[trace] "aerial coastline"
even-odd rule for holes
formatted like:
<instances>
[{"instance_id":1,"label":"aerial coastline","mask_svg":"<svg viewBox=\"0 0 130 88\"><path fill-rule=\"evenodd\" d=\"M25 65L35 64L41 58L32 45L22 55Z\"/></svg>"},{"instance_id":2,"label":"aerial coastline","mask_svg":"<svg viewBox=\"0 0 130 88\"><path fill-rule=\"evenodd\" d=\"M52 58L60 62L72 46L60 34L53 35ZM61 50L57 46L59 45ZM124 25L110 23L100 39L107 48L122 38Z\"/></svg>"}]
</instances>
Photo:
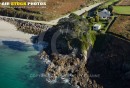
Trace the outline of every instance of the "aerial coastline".
<instances>
[{"instance_id":1,"label":"aerial coastline","mask_svg":"<svg viewBox=\"0 0 130 88\"><path fill-rule=\"evenodd\" d=\"M39 49L37 55L32 57L34 58L29 61L31 65L28 69L33 69L30 74L36 71L36 74L30 76L35 76L31 80L29 84L33 84L38 83L36 87L27 87L30 88L58 88L70 88L68 87L64 87L63 83L69 84L73 88L130 88L129 80L130 82L130 54L129 56L130 48L130 26L129 24L130 20L130 16L124 15L122 13L118 14L114 7L118 8L117 3L125 0L118 0L114 1L110 0L98 6L96 6L92 9L84 12L81 8L78 13L71 13L61 18L60 17L55 20L51 21L55 23L51 24L45 24L44 21L41 24L40 21L35 22L30 20L12 17L0 16L0 41L4 41L2 43L8 46L10 45L10 41L17 41L21 42L15 45L19 46L22 41L22 46L25 44L37 44ZM44 83L48 87L43 87ZM85 8L89 8L92 6L88 6ZM35 46L31 46L36 50ZM125 2L121 2L122 5ZM54 87L55 83L57 86ZM43 74L42 76L39 74ZM56 23L55 25L52 24ZM24 67L27 68L29 67Z\"/></svg>"}]
</instances>

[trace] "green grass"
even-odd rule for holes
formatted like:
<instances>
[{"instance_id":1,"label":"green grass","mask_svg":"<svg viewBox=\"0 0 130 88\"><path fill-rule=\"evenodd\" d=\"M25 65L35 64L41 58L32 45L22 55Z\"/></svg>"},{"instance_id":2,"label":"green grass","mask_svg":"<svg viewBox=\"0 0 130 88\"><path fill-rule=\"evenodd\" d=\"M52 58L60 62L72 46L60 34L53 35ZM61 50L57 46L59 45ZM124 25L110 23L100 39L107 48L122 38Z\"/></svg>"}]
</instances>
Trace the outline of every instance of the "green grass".
<instances>
[{"instance_id":1,"label":"green grass","mask_svg":"<svg viewBox=\"0 0 130 88\"><path fill-rule=\"evenodd\" d=\"M130 14L130 6L114 6L114 12L118 14Z\"/></svg>"},{"instance_id":2,"label":"green grass","mask_svg":"<svg viewBox=\"0 0 130 88\"><path fill-rule=\"evenodd\" d=\"M101 8L107 8L109 6L107 5L111 5L115 2L119 1L120 0L110 0L101 6L103 7Z\"/></svg>"}]
</instances>

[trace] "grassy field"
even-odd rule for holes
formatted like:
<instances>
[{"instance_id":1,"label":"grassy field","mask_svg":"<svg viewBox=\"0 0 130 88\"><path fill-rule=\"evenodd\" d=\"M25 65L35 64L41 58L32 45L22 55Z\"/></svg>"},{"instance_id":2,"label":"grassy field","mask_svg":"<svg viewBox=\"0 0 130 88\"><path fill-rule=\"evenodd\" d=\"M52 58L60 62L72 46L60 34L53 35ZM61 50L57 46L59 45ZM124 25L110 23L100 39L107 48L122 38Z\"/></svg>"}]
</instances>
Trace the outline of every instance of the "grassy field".
<instances>
[{"instance_id":1,"label":"grassy field","mask_svg":"<svg viewBox=\"0 0 130 88\"><path fill-rule=\"evenodd\" d=\"M108 7L108 5L110 5L114 3L115 2L120 1L118 0L110 0L101 6L104 8Z\"/></svg>"},{"instance_id":2,"label":"grassy field","mask_svg":"<svg viewBox=\"0 0 130 88\"><path fill-rule=\"evenodd\" d=\"M118 16L118 17L111 27L110 28L108 32L109 32L116 35L125 39L130 40L130 16L125 16L122 15Z\"/></svg>"},{"instance_id":3,"label":"grassy field","mask_svg":"<svg viewBox=\"0 0 130 88\"><path fill-rule=\"evenodd\" d=\"M114 12L120 14L130 14L130 6L114 6Z\"/></svg>"}]
</instances>

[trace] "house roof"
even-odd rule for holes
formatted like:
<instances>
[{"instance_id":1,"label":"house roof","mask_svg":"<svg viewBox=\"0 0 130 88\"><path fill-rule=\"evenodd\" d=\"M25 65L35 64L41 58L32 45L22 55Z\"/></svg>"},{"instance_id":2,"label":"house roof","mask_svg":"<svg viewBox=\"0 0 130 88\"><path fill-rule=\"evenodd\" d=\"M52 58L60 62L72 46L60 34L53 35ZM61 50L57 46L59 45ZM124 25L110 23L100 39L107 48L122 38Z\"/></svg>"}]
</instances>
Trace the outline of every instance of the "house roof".
<instances>
[{"instance_id":1,"label":"house roof","mask_svg":"<svg viewBox=\"0 0 130 88\"><path fill-rule=\"evenodd\" d=\"M104 9L100 12L110 12L106 9Z\"/></svg>"},{"instance_id":2,"label":"house roof","mask_svg":"<svg viewBox=\"0 0 130 88\"><path fill-rule=\"evenodd\" d=\"M98 27L102 25L99 24L94 24L94 27Z\"/></svg>"},{"instance_id":3,"label":"house roof","mask_svg":"<svg viewBox=\"0 0 130 88\"><path fill-rule=\"evenodd\" d=\"M99 16L102 17L109 17L111 15L110 11L109 11L105 9L99 12L98 13Z\"/></svg>"}]
</instances>

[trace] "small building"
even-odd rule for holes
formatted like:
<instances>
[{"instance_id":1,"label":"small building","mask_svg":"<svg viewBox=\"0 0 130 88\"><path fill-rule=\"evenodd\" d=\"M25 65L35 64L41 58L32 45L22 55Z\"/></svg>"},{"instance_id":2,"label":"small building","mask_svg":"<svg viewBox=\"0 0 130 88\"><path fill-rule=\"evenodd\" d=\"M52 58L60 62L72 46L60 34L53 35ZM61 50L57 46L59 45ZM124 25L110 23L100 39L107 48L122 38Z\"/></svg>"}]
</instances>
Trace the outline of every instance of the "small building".
<instances>
[{"instance_id":1,"label":"small building","mask_svg":"<svg viewBox=\"0 0 130 88\"><path fill-rule=\"evenodd\" d=\"M101 29L101 25L100 24L96 24L94 25L93 26L93 30L97 31Z\"/></svg>"},{"instance_id":2,"label":"small building","mask_svg":"<svg viewBox=\"0 0 130 88\"><path fill-rule=\"evenodd\" d=\"M108 19L111 15L110 11L109 11L105 9L99 12L98 13L99 17L102 19Z\"/></svg>"}]
</instances>

